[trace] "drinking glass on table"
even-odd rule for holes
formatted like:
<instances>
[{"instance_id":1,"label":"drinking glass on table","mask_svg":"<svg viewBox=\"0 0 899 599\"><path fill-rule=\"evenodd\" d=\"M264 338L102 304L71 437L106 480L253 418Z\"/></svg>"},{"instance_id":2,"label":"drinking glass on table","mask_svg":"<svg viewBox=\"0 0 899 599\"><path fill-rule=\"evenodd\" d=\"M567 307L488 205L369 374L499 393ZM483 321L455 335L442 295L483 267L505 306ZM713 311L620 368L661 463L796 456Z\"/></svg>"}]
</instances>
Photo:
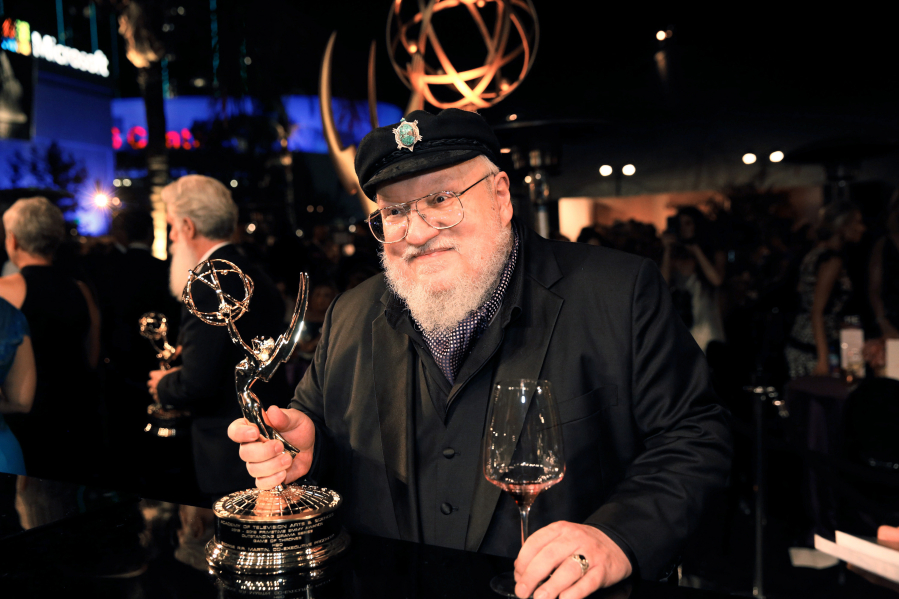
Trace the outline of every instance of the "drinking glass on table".
<instances>
[{"instance_id":1,"label":"drinking glass on table","mask_svg":"<svg viewBox=\"0 0 899 599\"><path fill-rule=\"evenodd\" d=\"M491 413L484 441L484 474L488 481L500 487L514 498L520 512L522 544L527 540L529 511L538 494L562 480L565 470L562 434L557 409L548 380L520 380L498 382L494 387ZM513 598L515 584L513 572L496 576L491 582L491 588L498 593Z\"/></svg>"}]
</instances>

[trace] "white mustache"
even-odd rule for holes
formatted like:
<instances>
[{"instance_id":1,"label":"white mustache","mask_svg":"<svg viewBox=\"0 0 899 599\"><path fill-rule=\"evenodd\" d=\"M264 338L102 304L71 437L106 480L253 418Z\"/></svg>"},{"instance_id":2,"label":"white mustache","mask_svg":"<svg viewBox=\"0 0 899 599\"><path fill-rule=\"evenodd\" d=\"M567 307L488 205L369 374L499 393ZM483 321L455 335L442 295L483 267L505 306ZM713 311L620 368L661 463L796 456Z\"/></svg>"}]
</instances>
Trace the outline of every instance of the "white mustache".
<instances>
[{"instance_id":1,"label":"white mustache","mask_svg":"<svg viewBox=\"0 0 899 599\"><path fill-rule=\"evenodd\" d=\"M405 250L402 256L403 260L407 262L427 253L440 250L454 250L458 251L454 243L449 240L444 240L437 238L435 238L430 240L420 247L410 247Z\"/></svg>"}]
</instances>

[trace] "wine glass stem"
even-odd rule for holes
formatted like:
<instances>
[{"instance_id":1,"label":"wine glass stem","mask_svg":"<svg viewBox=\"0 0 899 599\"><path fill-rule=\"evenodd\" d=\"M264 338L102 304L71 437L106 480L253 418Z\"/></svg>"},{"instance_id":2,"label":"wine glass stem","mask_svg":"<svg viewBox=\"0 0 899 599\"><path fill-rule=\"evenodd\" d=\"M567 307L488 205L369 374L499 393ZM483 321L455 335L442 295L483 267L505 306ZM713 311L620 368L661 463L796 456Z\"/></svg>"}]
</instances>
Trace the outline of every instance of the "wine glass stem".
<instances>
[{"instance_id":1,"label":"wine glass stem","mask_svg":"<svg viewBox=\"0 0 899 599\"><path fill-rule=\"evenodd\" d=\"M527 539L529 533L528 528L528 521L529 511L531 506L530 502L526 504L522 504L518 506L520 514L521 524L521 533L522 547Z\"/></svg>"}]
</instances>

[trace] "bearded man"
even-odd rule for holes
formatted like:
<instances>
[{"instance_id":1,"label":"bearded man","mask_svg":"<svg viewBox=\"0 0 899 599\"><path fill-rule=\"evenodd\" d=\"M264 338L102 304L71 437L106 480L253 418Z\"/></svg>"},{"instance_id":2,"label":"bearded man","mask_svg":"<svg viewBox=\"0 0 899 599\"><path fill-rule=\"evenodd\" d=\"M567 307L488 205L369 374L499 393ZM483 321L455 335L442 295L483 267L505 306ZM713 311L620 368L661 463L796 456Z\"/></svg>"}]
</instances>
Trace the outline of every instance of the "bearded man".
<instances>
[{"instance_id":1,"label":"bearded man","mask_svg":"<svg viewBox=\"0 0 899 599\"><path fill-rule=\"evenodd\" d=\"M381 245L385 271L336 299L329 310L316 354L288 409L269 408L269 421L302 452L292 459L278 441L262 441L257 430L238 419L228 430L258 487L267 488L302 477L338 490L344 496L343 516L350 531L513 557L519 597L576 599L634 574L659 580L671 573L677 552L694 529L710 493L724 486L731 454L728 412L715 402L704 357L673 310L667 286L652 261L605 248L544 240L513 217L508 176L494 166L499 144L487 123L477 114L451 109L433 115L417 110L399 124L374 130L361 141L355 164L360 183L379 208L367 221ZM481 443L493 383L524 378L552 380L562 425L567 470L564 479L538 499L530 516L533 533L521 548L518 512L511 497L486 481L481 468Z\"/></svg>"},{"instance_id":2,"label":"bearded man","mask_svg":"<svg viewBox=\"0 0 899 599\"><path fill-rule=\"evenodd\" d=\"M191 443L199 490L212 500L252 484L226 435L228 424L241 413L235 391L234 368L244 356L243 351L232 342L226 328L207 325L183 307L178 342L182 364L170 370L151 370L147 384L150 394L162 404L192 412ZM205 260L226 260L233 263L255 282L251 308L235 324L245 340L261 335L276 338L283 330L284 304L274 283L230 242L237 223L238 210L228 189L218 180L198 175L188 175L166 186L161 193L166 204L171 244L170 291L179 300L192 269ZM203 284L195 287L197 305L205 311L217 309L218 303L212 291ZM243 287L236 276L221 277L223 290L235 297L243 297Z\"/></svg>"}]
</instances>

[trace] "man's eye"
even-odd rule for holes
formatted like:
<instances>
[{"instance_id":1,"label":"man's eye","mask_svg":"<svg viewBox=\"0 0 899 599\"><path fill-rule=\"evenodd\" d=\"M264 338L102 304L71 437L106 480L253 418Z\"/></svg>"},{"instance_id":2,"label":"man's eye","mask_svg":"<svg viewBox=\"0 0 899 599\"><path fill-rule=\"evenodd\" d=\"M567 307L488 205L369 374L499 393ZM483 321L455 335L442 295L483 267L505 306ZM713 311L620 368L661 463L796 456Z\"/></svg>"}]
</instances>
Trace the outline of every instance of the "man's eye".
<instances>
[{"instance_id":1,"label":"man's eye","mask_svg":"<svg viewBox=\"0 0 899 599\"><path fill-rule=\"evenodd\" d=\"M440 206L448 202L452 199L452 196L445 194L438 194L429 199L428 205L433 206Z\"/></svg>"},{"instance_id":2,"label":"man's eye","mask_svg":"<svg viewBox=\"0 0 899 599\"><path fill-rule=\"evenodd\" d=\"M392 217L401 216L404 214L404 210L398 207L396 208L390 208L382 210L382 214L386 217Z\"/></svg>"}]
</instances>

